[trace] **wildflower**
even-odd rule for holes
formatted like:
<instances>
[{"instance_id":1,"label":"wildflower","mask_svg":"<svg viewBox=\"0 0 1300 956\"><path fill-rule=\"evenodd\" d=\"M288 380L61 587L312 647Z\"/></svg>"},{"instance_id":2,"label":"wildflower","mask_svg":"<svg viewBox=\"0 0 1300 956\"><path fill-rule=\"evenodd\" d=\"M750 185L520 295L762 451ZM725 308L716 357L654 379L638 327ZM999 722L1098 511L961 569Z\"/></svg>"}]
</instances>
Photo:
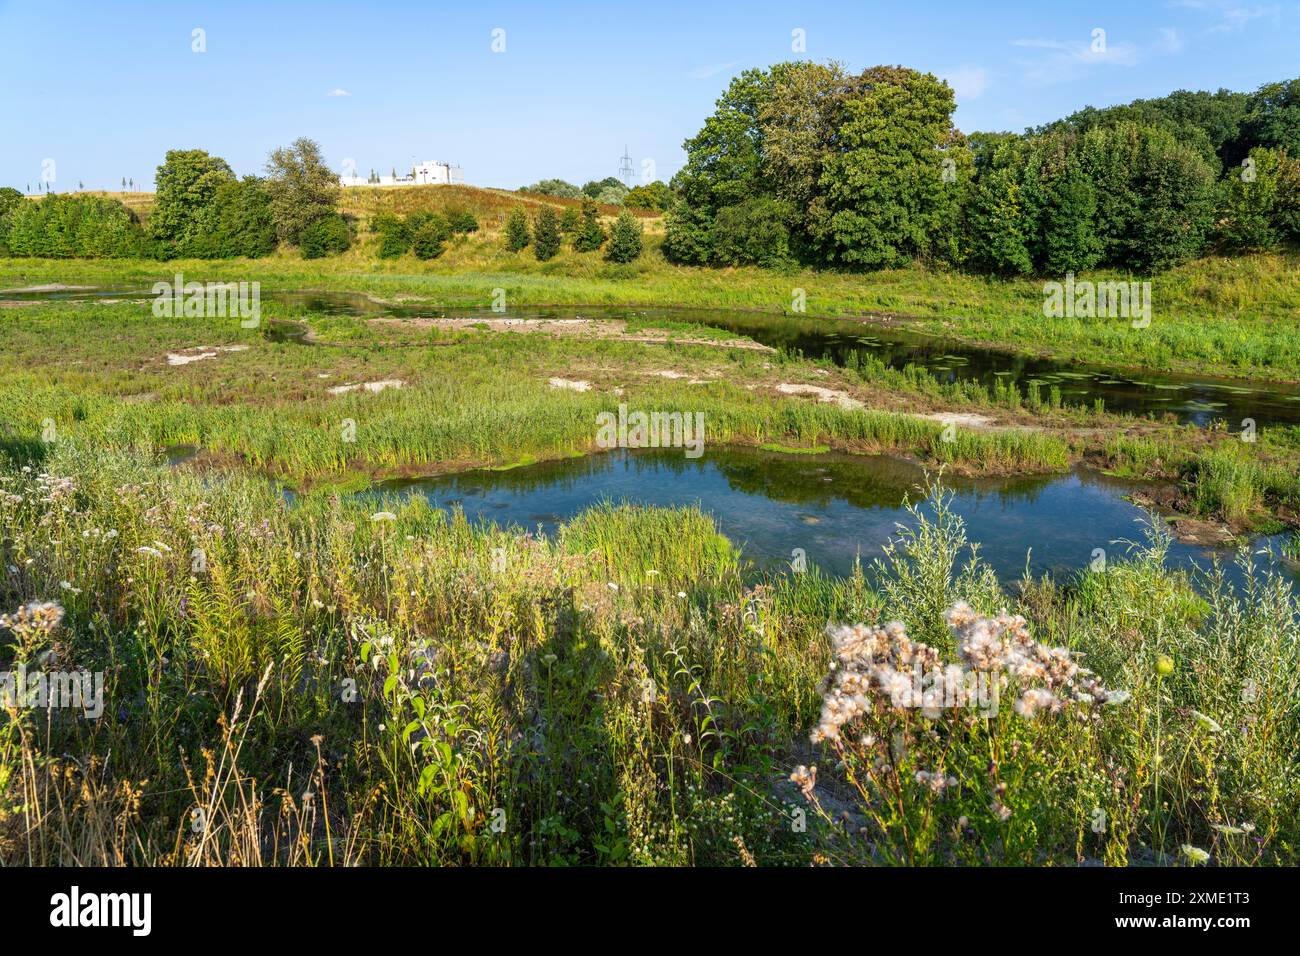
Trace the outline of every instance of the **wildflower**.
<instances>
[{"instance_id":1,"label":"wildflower","mask_svg":"<svg viewBox=\"0 0 1300 956\"><path fill-rule=\"evenodd\" d=\"M657 576L661 573L655 569L647 569L646 573L649 577L651 575Z\"/></svg>"},{"instance_id":2,"label":"wildflower","mask_svg":"<svg viewBox=\"0 0 1300 956\"><path fill-rule=\"evenodd\" d=\"M1168 676L1173 673L1175 664L1173 658L1167 655L1161 654L1157 656L1156 669L1159 676Z\"/></svg>"},{"instance_id":3,"label":"wildflower","mask_svg":"<svg viewBox=\"0 0 1300 956\"><path fill-rule=\"evenodd\" d=\"M804 797L809 800L813 798L816 781L817 769L816 765L809 767L799 764L788 778L799 787Z\"/></svg>"},{"instance_id":4,"label":"wildflower","mask_svg":"<svg viewBox=\"0 0 1300 956\"><path fill-rule=\"evenodd\" d=\"M991 805L991 810L1000 821L1005 822L1011 817L1011 809L998 800L994 800Z\"/></svg>"},{"instance_id":5,"label":"wildflower","mask_svg":"<svg viewBox=\"0 0 1300 956\"><path fill-rule=\"evenodd\" d=\"M81 589L75 587L68 581L60 581L60 588L63 590L70 591L72 594L76 595L81 593Z\"/></svg>"},{"instance_id":6,"label":"wildflower","mask_svg":"<svg viewBox=\"0 0 1300 956\"><path fill-rule=\"evenodd\" d=\"M141 546L136 549L136 553L143 554L152 557L162 557L162 552L155 548L147 546Z\"/></svg>"},{"instance_id":7,"label":"wildflower","mask_svg":"<svg viewBox=\"0 0 1300 956\"><path fill-rule=\"evenodd\" d=\"M683 743L689 746L692 741L692 735L688 733L683 735Z\"/></svg>"},{"instance_id":8,"label":"wildflower","mask_svg":"<svg viewBox=\"0 0 1300 956\"><path fill-rule=\"evenodd\" d=\"M1209 859L1209 852L1189 844L1181 844L1181 853L1187 858L1192 865L1197 865L1206 863Z\"/></svg>"},{"instance_id":9,"label":"wildflower","mask_svg":"<svg viewBox=\"0 0 1300 956\"><path fill-rule=\"evenodd\" d=\"M1216 733L1221 732L1222 728L1214 719L1205 714L1192 709L1191 714L1198 724L1211 733Z\"/></svg>"},{"instance_id":10,"label":"wildflower","mask_svg":"<svg viewBox=\"0 0 1300 956\"><path fill-rule=\"evenodd\" d=\"M1052 713L1059 709L1060 703L1056 697L1048 690L1040 688L1032 688L1025 691L1015 705L1016 712L1021 716L1027 718L1035 716L1040 710L1047 710Z\"/></svg>"},{"instance_id":11,"label":"wildflower","mask_svg":"<svg viewBox=\"0 0 1300 956\"><path fill-rule=\"evenodd\" d=\"M65 610L55 602L32 602L21 607L12 614L0 614L0 627L12 631L20 637L44 638L54 631L62 620Z\"/></svg>"},{"instance_id":12,"label":"wildflower","mask_svg":"<svg viewBox=\"0 0 1300 956\"><path fill-rule=\"evenodd\" d=\"M679 599L685 599L687 596L686 592L682 591L678 591L677 595Z\"/></svg>"},{"instance_id":13,"label":"wildflower","mask_svg":"<svg viewBox=\"0 0 1300 956\"><path fill-rule=\"evenodd\" d=\"M917 783L927 787L933 794L942 795L946 789L957 784L957 779L952 775L945 776L942 771L928 772L919 769L913 777Z\"/></svg>"},{"instance_id":14,"label":"wildflower","mask_svg":"<svg viewBox=\"0 0 1300 956\"><path fill-rule=\"evenodd\" d=\"M393 522L397 520L397 517L393 512L381 511L372 514L371 521L376 523L383 522Z\"/></svg>"}]
</instances>

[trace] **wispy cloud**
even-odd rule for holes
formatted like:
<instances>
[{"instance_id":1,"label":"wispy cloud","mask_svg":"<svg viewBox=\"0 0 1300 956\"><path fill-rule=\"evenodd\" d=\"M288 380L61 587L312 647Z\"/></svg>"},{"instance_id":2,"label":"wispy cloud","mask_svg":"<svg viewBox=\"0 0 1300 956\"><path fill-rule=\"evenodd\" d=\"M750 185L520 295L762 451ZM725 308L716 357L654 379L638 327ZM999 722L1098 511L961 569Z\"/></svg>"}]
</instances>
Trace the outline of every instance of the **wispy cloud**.
<instances>
[{"instance_id":1,"label":"wispy cloud","mask_svg":"<svg viewBox=\"0 0 1300 956\"><path fill-rule=\"evenodd\" d=\"M981 96L989 85L989 74L985 68L978 66L964 66L943 73L941 77L949 83L958 99L972 100Z\"/></svg>"},{"instance_id":2,"label":"wispy cloud","mask_svg":"<svg viewBox=\"0 0 1300 956\"><path fill-rule=\"evenodd\" d=\"M1178 54L1184 47L1184 39L1178 28L1165 27L1158 30L1159 39L1157 43L1157 48L1160 52L1168 54Z\"/></svg>"},{"instance_id":3,"label":"wispy cloud","mask_svg":"<svg viewBox=\"0 0 1300 956\"><path fill-rule=\"evenodd\" d=\"M1046 38L1023 38L1012 40L1011 45L1024 49L1045 51L1045 55L1033 60L1021 60L1020 65L1025 68L1024 80L1035 85L1045 85L1075 80L1090 70L1106 66L1133 66L1142 59L1140 47L1130 42L1108 43L1104 37L1065 41Z\"/></svg>"},{"instance_id":4,"label":"wispy cloud","mask_svg":"<svg viewBox=\"0 0 1300 956\"><path fill-rule=\"evenodd\" d=\"M1254 21L1265 19L1280 20L1282 9L1281 4L1243 4L1236 0L1166 0L1166 8L1194 10L1214 17L1215 21L1203 30L1206 34L1229 33L1241 30Z\"/></svg>"},{"instance_id":5,"label":"wispy cloud","mask_svg":"<svg viewBox=\"0 0 1300 956\"><path fill-rule=\"evenodd\" d=\"M1208 29L1209 33L1232 32L1245 28L1247 24L1255 20L1267 18L1278 19L1281 11L1280 5L1256 6L1251 7L1231 6L1221 10L1222 21Z\"/></svg>"},{"instance_id":6,"label":"wispy cloud","mask_svg":"<svg viewBox=\"0 0 1300 956\"><path fill-rule=\"evenodd\" d=\"M350 92L341 88L335 88L326 95L329 97L347 97L352 96Z\"/></svg>"},{"instance_id":7,"label":"wispy cloud","mask_svg":"<svg viewBox=\"0 0 1300 956\"><path fill-rule=\"evenodd\" d=\"M687 75L692 79L700 80L712 78L720 74L731 70L739 65L739 61L731 61L724 63L702 66L691 70Z\"/></svg>"}]
</instances>

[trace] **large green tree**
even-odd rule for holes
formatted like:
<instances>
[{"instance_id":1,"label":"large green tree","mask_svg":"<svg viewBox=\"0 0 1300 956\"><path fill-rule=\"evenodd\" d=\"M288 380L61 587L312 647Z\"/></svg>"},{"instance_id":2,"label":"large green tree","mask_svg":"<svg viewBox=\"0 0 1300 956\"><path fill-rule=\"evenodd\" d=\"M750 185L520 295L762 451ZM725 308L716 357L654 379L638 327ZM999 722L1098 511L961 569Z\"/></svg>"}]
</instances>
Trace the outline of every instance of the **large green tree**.
<instances>
[{"instance_id":1,"label":"large green tree","mask_svg":"<svg viewBox=\"0 0 1300 956\"><path fill-rule=\"evenodd\" d=\"M945 149L953 144L954 134L951 118L956 105L951 88L934 76L902 67L881 66L864 71L854 92L844 103L844 120L838 130L837 151L828 161L820 181L825 197L826 215L815 237L828 260L856 267L876 268L902 265L931 250L931 236L941 231L952 214L952 191L945 192L944 167Z\"/></svg>"},{"instance_id":2,"label":"large green tree","mask_svg":"<svg viewBox=\"0 0 1300 956\"><path fill-rule=\"evenodd\" d=\"M156 190L154 207L149 220L150 233L156 238L184 246L199 238L210 215L210 209L220 189L236 179L226 160L198 149L168 151L155 176Z\"/></svg>"},{"instance_id":3,"label":"large green tree","mask_svg":"<svg viewBox=\"0 0 1300 956\"><path fill-rule=\"evenodd\" d=\"M319 145L309 138L298 138L290 146L277 148L271 152L266 167L267 176L266 185L277 235L282 242L297 244L304 229L314 221L334 213L341 193L338 177L325 162Z\"/></svg>"}]
</instances>

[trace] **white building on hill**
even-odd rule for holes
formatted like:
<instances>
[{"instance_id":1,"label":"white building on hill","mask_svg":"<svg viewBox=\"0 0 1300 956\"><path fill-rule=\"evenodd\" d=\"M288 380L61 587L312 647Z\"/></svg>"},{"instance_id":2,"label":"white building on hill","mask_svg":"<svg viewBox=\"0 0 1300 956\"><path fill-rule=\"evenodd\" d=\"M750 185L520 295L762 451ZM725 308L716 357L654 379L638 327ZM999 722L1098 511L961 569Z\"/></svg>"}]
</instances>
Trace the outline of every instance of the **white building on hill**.
<instances>
[{"instance_id":1,"label":"white building on hill","mask_svg":"<svg viewBox=\"0 0 1300 956\"><path fill-rule=\"evenodd\" d=\"M409 174L400 176L388 175L381 176L372 174L373 178L358 176L340 176L341 186L402 186L425 185L451 185L464 184L462 168L448 163L435 162L430 160L415 166Z\"/></svg>"}]
</instances>

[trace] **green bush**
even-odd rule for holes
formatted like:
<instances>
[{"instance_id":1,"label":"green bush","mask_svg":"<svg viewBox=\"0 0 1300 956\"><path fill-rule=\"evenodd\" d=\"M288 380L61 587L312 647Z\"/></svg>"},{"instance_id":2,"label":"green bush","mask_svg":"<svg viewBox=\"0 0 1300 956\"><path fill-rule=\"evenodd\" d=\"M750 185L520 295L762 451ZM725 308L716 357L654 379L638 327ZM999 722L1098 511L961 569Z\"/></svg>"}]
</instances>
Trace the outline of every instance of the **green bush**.
<instances>
[{"instance_id":1,"label":"green bush","mask_svg":"<svg viewBox=\"0 0 1300 956\"><path fill-rule=\"evenodd\" d=\"M314 259L345 252L350 247L352 239L350 227L344 217L336 212L311 222L303 231L300 240L300 247L303 258Z\"/></svg>"},{"instance_id":2,"label":"green bush","mask_svg":"<svg viewBox=\"0 0 1300 956\"><path fill-rule=\"evenodd\" d=\"M713 248L715 262L728 265L753 264L765 266L780 266L790 260L790 223L795 215L791 204L767 197L756 197L738 205L726 207L719 211L715 220Z\"/></svg>"},{"instance_id":3,"label":"green bush","mask_svg":"<svg viewBox=\"0 0 1300 956\"><path fill-rule=\"evenodd\" d=\"M561 240L558 217L554 209L548 206L542 209L535 219L533 232L534 254L539 261L545 261L554 257L560 250Z\"/></svg>"},{"instance_id":4,"label":"green bush","mask_svg":"<svg viewBox=\"0 0 1300 956\"><path fill-rule=\"evenodd\" d=\"M465 209L457 208L447 209L445 216L450 232L454 234L465 234L477 231L479 227L479 223L473 213Z\"/></svg>"},{"instance_id":5,"label":"green bush","mask_svg":"<svg viewBox=\"0 0 1300 956\"><path fill-rule=\"evenodd\" d=\"M11 255L21 257L66 258L78 257L123 258L139 255L145 244L143 232L135 214L119 201L97 196L53 194L35 202L25 202L14 207L7 217L8 227L5 240Z\"/></svg>"},{"instance_id":6,"label":"green bush","mask_svg":"<svg viewBox=\"0 0 1300 956\"><path fill-rule=\"evenodd\" d=\"M576 251L583 252L595 251L603 245L606 239L606 235L600 223L598 206L594 200L584 198L580 216L580 222L574 234L573 247Z\"/></svg>"},{"instance_id":7,"label":"green bush","mask_svg":"<svg viewBox=\"0 0 1300 956\"><path fill-rule=\"evenodd\" d=\"M522 208L516 206L509 214L506 224L506 248L512 252L518 252L527 246L531 240L527 218Z\"/></svg>"},{"instance_id":8,"label":"green bush","mask_svg":"<svg viewBox=\"0 0 1300 956\"><path fill-rule=\"evenodd\" d=\"M638 258L642 251L642 226L633 214L625 210L619 214L612 231L606 257L609 261L617 263L629 263Z\"/></svg>"},{"instance_id":9,"label":"green bush","mask_svg":"<svg viewBox=\"0 0 1300 956\"><path fill-rule=\"evenodd\" d=\"M441 216L428 216L412 233L411 246L416 257L422 260L434 259L441 255L444 250L446 241L451 237L452 230L448 221ZM408 220L408 231L411 226Z\"/></svg>"},{"instance_id":10,"label":"green bush","mask_svg":"<svg viewBox=\"0 0 1300 956\"><path fill-rule=\"evenodd\" d=\"M0 187L0 255L10 255L7 240L9 228L9 214L24 201L22 194L17 190L10 187Z\"/></svg>"},{"instance_id":11,"label":"green bush","mask_svg":"<svg viewBox=\"0 0 1300 956\"><path fill-rule=\"evenodd\" d=\"M410 249L410 238L407 224L395 215L385 213L376 216L372 223L372 230L380 236L378 256L382 259L390 259L400 257Z\"/></svg>"},{"instance_id":12,"label":"green bush","mask_svg":"<svg viewBox=\"0 0 1300 956\"><path fill-rule=\"evenodd\" d=\"M275 227L264 182L256 177L247 177L241 181L231 181L219 187L211 203L204 211L195 237L181 247L184 254L200 258L262 257L274 251L277 244Z\"/></svg>"},{"instance_id":13,"label":"green bush","mask_svg":"<svg viewBox=\"0 0 1300 956\"><path fill-rule=\"evenodd\" d=\"M627 194L624 199L624 205L630 208L635 208L659 211L667 208L671 198L671 191L667 185L659 180L648 184L635 186Z\"/></svg>"}]
</instances>

